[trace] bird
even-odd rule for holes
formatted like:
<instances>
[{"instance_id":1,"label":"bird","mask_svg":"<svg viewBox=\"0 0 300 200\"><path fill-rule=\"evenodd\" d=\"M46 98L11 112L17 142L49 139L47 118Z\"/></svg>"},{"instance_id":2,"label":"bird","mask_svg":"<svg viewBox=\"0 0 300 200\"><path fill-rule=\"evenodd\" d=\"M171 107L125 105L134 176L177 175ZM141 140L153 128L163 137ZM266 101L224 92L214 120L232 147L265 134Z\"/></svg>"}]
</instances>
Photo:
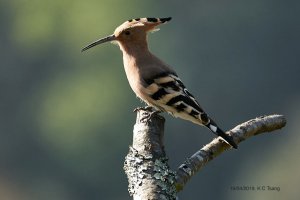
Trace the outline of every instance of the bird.
<instances>
[{"instance_id":1,"label":"bird","mask_svg":"<svg viewBox=\"0 0 300 200\"><path fill-rule=\"evenodd\" d=\"M160 112L167 112L175 117L190 121L196 124L207 127L209 129L216 135L222 138L236 150L237 146L232 137L226 134L206 113L202 108L196 99L187 89L173 68L151 53L148 47L147 37L149 32L153 32L159 30L158 26L166 23L170 21L171 17L160 18L148 17L131 19L126 21L116 28L113 34L95 41L82 48L82 52L103 43L110 42L117 43L123 55L123 63L126 75L130 86L138 98L145 102L148 106L153 107Z\"/></svg>"}]
</instances>

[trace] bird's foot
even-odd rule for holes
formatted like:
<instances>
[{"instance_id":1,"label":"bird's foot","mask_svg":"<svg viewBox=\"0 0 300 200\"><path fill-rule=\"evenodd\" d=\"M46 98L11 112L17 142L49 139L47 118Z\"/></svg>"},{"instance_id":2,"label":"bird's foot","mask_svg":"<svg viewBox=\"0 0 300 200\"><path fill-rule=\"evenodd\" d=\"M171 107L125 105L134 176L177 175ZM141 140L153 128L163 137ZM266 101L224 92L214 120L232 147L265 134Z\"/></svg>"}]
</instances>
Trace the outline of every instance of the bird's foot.
<instances>
[{"instance_id":1,"label":"bird's foot","mask_svg":"<svg viewBox=\"0 0 300 200\"><path fill-rule=\"evenodd\" d=\"M161 116L157 115L162 112L161 111L155 110L156 111L146 112L142 118L141 119L142 123L143 122L150 120L154 115L161 117Z\"/></svg>"},{"instance_id":2,"label":"bird's foot","mask_svg":"<svg viewBox=\"0 0 300 200\"><path fill-rule=\"evenodd\" d=\"M158 114L162 112L161 111L154 108L155 107L149 106L145 106L147 107L139 107L135 109L134 108L134 112L136 112L140 110L143 110L148 112L144 113L144 116L139 120L143 122L147 121L153 117L153 116Z\"/></svg>"},{"instance_id":3,"label":"bird's foot","mask_svg":"<svg viewBox=\"0 0 300 200\"><path fill-rule=\"evenodd\" d=\"M154 109L155 111L155 108L151 106L147 106L143 107L138 107L133 110L133 112L136 112L140 110L148 111L153 112Z\"/></svg>"},{"instance_id":4,"label":"bird's foot","mask_svg":"<svg viewBox=\"0 0 300 200\"><path fill-rule=\"evenodd\" d=\"M161 113L161 111L157 110L155 110L151 112L150 113L149 119L150 118L155 115L157 115Z\"/></svg>"}]
</instances>

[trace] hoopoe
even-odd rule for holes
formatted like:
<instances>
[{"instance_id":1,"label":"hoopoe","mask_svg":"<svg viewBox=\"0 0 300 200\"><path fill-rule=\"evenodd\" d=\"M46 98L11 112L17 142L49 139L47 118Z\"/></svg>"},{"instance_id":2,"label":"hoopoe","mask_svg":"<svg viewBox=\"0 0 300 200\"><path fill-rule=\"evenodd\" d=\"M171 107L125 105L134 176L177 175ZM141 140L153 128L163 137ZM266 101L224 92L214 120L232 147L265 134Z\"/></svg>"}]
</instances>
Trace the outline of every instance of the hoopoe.
<instances>
[{"instance_id":1,"label":"hoopoe","mask_svg":"<svg viewBox=\"0 0 300 200\"><path fill-rule=\"evenodd\" d=\"M128 81L132 89L138 97L150 106L155 108L159 111L165 111L176 117L207 127L215 134L221 137L234 148L237 148L237 146L231 137L225 134L223 130L219 128L215 122L205 113L193 95L188 91L183 83L172 68L154 55L149 51L147 41L147 33L158 29L157 26L165 23L171 20L171 17L166 18L139 18L128 20L115 29L114 34L98 40L88 45L81 50L83 51L100 44L111 41L117 42L123 54L123 62Z\"/></svg>"}]
</instances>

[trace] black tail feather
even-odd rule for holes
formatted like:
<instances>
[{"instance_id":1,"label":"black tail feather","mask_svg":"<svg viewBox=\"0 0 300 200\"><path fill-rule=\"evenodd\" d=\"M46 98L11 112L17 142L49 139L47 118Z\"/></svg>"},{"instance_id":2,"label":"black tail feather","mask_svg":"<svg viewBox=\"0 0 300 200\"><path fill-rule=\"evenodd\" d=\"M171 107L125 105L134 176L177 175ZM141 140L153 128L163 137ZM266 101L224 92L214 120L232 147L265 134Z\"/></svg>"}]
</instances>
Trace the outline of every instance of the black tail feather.
<instances>
[{"instance_id":1,"label":"black tail feather","mask_svg":"<svg viewBox=\"0 0 300 200\"><path fill-rule=\"evenodd\" d=\"M226 135L224 131L217 126L212 120L211 122L206 125L206 127L210 129L213 133L221 137L234 148L237 149L238 147L236 143L234 142L232 137L228 135Z\"/></svg>"}]
</instances>

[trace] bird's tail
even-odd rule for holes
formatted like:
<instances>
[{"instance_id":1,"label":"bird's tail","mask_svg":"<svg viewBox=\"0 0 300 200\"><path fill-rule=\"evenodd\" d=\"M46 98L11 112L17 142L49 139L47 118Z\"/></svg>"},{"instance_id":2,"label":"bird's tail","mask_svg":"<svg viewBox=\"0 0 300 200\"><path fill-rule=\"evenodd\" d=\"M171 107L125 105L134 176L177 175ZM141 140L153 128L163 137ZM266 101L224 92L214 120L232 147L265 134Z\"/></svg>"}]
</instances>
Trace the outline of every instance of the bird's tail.
<instances>
[{"instance_id":1,"label":"bird's tail","mask_svg":"<svg viewBox=\"0 0 300 200\"><path fill-rule=\"evenodd\" d=\"M217 123L214 123L211 119L210 122L206 125L205 126L210 129L213 133L221 137L234 148L237 149L238 146L237 145L233 140L234 139L230 136L225 134L226 133L215 124Z\"/></svg>"}]
</instances>

